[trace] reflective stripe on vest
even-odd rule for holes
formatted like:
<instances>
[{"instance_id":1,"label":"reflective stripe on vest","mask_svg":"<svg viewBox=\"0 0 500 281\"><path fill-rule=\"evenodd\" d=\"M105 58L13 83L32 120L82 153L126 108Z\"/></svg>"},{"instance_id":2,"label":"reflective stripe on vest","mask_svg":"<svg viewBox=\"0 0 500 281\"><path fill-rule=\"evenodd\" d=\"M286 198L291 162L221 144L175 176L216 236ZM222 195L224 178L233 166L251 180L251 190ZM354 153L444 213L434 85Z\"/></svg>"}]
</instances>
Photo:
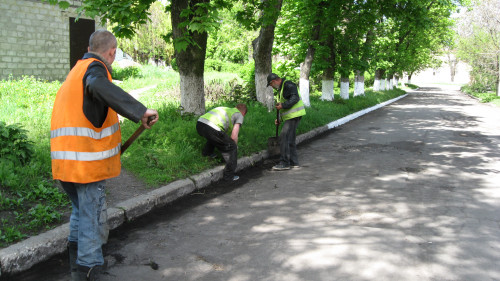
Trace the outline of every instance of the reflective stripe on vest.
<instances>
[{"instance_id":1,"label":"reflective stripe on vest","mask_svg":"<svg viewBox=\"0 0 500 281\"><path fill-rule=\"evenodd\" d=\"M118 117L115 111L109 108L106 118L101 128L94 127L92 123L87 119L83 111L83 78L90 64L99 59L91 58L78 61L57 93L52 114L51 127L51 147L52 169L53 178L63 181L79 183L90 183L118 176L121 169L120 157L121 141L121 135ZM111 75L108 70L108 78L111 82Z\"/></svg>"},{"instance_id":2,"label":"reflective stripe on vest","mask_svg":"<svg viewBox=\"0 0 500 281\"><path fill-rule=\"evenodd\" d=\"M283 109L279 112L281 116L284 121L301 116L306 115L305 107L301 99L300 93L298 92L299 97L299 101L290 108L288 109ZM283 93L284 85L286 81L283 81L280 91L280 102L284 104L285 100L283 97Z\"/></svg>"},{"instance_id":3,"label":"reflective stripe on vest","mask_svg":"<svg viewBox=\"0 0 500 281\"><path fill-rule=\"evenodd\" d=\"M121 143L119 145L111 149L106 151L96 152L87 152L65 151L55 151L51 152L51 159L65 160L86 161L94 161L103 160L111 157L120 153L121 149Z\"/></svg>"},{"instance_id":4,"label":"reflective stripe on vest","mask_svg":"<svg viewBox=\"0 0 500 281\"><path fill-rule=\"evenodd\" d=\"M232 131L233 125L231 121L232 114L239 112L239 110L235 108L218 107L211 110L199 118L198 121L206 124L212 127L217 127L213 129L220 128L218 129L224 131L227 133Z\"/></svg>"},{"instance_id":5,"label":"reflective stripe on vest","mask_svg":"<svg viewBox=\"0 0 500 281\"><path fill-rule=\"evenodd\" d=\"M116 132L120 129L118 122L110 127L104 129L100 132L95 131L89 128L73 127L65 127L54 130L51 131L51 138L63 136L80 136L89 137L95 139L101 139L110 136Z\"/></svg>"}]
</instances>

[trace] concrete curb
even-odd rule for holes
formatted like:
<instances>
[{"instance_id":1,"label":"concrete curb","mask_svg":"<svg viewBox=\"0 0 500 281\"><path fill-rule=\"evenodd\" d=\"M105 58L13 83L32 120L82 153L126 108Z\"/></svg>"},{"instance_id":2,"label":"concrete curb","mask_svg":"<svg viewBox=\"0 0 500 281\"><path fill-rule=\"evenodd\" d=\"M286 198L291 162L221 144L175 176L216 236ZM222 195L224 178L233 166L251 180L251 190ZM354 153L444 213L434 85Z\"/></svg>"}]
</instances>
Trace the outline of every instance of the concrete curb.
<instances>
[{"instance_id":1,"label":"concrete curb","mask_svg":"<svg viewBox=\"0 0 500 281\"><path fill-rule=\"evenodd\" d=\"M128 221L131 221L157 208L163 207L167 204L187 195L198 189L209 186L209 185L222 179L222 173L224 166L222 165L188 178L175 181L148 193L127 200L119 203L115 206L108 209L108 223L111 230L116 228ZM53 256L66 252L67 237L69 233L69 222L56 228L0 250L0 277L2 273L13 274L27 270L36 264L47 260ZM409 94L405 94L396 98L352 114L306 133L297 136L297 144L298 144L322 134L333 128L341 125L407 96ZM238 159L237 171L244 170L269 157L267 150L264 150L253 155Z\"/></svg>"}]
</instances>

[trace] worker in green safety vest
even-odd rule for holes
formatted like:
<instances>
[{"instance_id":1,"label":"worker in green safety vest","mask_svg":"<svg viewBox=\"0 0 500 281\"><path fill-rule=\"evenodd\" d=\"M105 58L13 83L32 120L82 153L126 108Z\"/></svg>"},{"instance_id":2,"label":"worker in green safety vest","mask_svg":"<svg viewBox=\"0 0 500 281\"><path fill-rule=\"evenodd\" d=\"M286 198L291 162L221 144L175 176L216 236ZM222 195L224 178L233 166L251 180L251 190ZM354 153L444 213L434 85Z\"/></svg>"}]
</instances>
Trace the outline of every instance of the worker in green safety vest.
<instances>
[{"instance_id":1,"label":"worker in green safety vest","mask_svg":"<svg viewBox=\"0 0 500 281\"><path fill-rule=\"evenodd\" d=\"M280 117L284 123L281 130L280 137L280 162L271 169L278 171L287 170L293 168L300 168L296 147L296 131L302 117L306 114L305 107L302 101L296 84L283 78L281 78L277 75L272 73L267 76L267 85L273 87L278 95L278 102L275 109L280 110Z\"/></svg>"},{"instance_id":2,"label":"worker in green safety vest","mask_svg":"<svg viewBox=\"0 0 500 281\"><path fill-rule=\"evenodd\" d=\"M240 178L234 174L237 166L237 151L238 135L245 116L247 112L247 108L245 104L238 104L236 108L222 107L215 108L203 115L198 119L196 128L199 135L204 137L207 141L202 151L202 155L214 158L217 156L214 151L216 147L220 152L226 163L226 165L223 171L223 179L226 181L235 181Z\"/></svg>"}]
</instances>

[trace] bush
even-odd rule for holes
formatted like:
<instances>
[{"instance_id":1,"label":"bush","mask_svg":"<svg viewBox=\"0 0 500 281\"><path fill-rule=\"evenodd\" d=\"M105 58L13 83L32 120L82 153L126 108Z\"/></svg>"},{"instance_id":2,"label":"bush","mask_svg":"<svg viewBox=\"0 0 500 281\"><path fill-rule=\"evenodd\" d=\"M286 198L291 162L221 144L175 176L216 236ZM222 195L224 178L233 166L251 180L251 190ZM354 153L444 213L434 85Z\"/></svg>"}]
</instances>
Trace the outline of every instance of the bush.
<instances>
[{"instance_id":1,"label":"bush","mask_svg":"<svg viewBox=\"0 0 500 281\"><path fill-rule=\"evenodd\" d=\"M234 73L238 71L241 67L243 65L234 63L221 61L220 60L210 59L206 59L205 61L205 65L204 67L205 71L230 72Z\"/></svg>"},{"instance_id":2,"label":"bush","mask_svg":"<svg viewBox=\"0 0 500 281\"><path fill-rule=\"evenodd\" d=\"M6 125L6 123L0 120L0 158L9 160L14 163L19 163L23 165L30 161L33 154L33 142L29 141L27 135L27 131L21 128L21 126L16 124L10 125Z\"/></svg>"},{"instance_id":3,"label":"bush","mask_svg":"<svg viewBox=\"0 0 500 281\"><path fill-rule=\"evenodd\" d=\"M113 68L113 73L112 75L114 80L124 80L135 77L140 77L140 70L138 67L134 66L129 66L124 68L116 67Z\"/></svg>"}]
</instances>

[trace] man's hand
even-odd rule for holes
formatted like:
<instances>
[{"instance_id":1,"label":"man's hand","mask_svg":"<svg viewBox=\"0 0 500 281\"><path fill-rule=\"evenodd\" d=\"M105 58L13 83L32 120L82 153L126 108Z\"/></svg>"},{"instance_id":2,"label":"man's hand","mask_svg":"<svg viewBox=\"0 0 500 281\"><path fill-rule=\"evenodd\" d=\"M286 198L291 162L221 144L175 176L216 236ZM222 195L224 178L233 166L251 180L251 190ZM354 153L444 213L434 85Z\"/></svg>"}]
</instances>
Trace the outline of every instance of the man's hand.
<instances>
[{"instance_id":1,"label":"man's hand","mask_svg":"<svg viewBox=\"0 0 500 281\"><path fill-rule=\"evenodd\" d=\"M283 108L281 103L276 103L278 104L274 107L278 110L281 110Z\"/></svg>"},{"instance_id":2,"label":"man's hand","mask_svg":"<svg viewBox=\"0 0 500 281\"><path fill-rule=\"evenodd\" d=\"M158 120L158 113L156 110L152 109L147 109L142 118L141 121L143 125L146 129L150 129ZM150 121L148 123L148 120L150 116L154 116L154 118Z\"/></svg>"}]
</instances>

